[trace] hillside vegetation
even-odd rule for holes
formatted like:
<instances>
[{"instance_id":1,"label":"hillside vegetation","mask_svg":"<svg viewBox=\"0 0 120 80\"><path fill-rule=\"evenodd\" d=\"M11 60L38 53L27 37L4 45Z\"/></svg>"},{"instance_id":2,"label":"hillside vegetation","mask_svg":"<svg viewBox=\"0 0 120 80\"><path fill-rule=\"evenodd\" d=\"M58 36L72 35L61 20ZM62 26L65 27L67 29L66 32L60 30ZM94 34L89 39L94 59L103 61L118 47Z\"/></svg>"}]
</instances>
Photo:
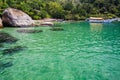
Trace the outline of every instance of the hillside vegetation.
<instances>
[{"instance_id":1,"label":"hillside vegetation","mask_svg":"<svg viewBox=\"0 0 120 80\"><path fill-rule=\"evenodd\" d=\"M0 15L2 15L3 10L6 8L10 7L19 9L25 12L30 15L33 19L52 18L57 18L70 20L72 19L77 20L84 19L91 16L98 16L106 18L120 17L120 0L1 0L0 3Z\"/></svg>"}]
</instances>

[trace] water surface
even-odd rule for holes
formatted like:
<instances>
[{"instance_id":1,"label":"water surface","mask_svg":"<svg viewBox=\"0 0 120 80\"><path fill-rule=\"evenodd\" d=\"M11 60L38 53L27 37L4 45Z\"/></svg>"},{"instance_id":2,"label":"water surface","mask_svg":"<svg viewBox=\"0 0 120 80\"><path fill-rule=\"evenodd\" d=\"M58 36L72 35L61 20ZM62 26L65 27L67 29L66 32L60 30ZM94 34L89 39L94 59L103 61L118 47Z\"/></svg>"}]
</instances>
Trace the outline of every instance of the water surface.
<instances>
[{"instance_id":1,"label":"water surface","mask_svg":"<svg viewBox=\"0 0 120 80\"><path fill-rule=\"evenodd\" d=\"M108 24L96 23L76 22L68 22L64 23L61 23L57 26L64 28L64 31L54 31L48 30L51 28L49 27L34 27L28 29L32 29L43 30L43 32L39 33L28 34L26 33L19 33L15 30L22 29L20 28L5 28L1 30L0 31L2 32L6 32L19 39L19 41L14 44L8 44L4 43L4 48L0 48L0 61L4 62L11 61L13 64L13 66L5 68L0 70L0 80L120 80L120 23L110 23ZM15 54L11 55L2 55L2 50L14 46L26 46L27 48L22 51L16 52Z\"/></svg>"}]
</instances>

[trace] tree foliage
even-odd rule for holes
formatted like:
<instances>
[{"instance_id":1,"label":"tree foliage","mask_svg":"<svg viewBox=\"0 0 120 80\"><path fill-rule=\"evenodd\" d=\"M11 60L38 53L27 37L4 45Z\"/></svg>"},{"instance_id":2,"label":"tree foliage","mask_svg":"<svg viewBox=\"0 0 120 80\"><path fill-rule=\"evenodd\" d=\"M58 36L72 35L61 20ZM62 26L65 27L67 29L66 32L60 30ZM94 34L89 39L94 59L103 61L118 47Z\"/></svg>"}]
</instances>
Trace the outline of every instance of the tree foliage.
<instances>
[{"instance_id":1,"label":"tree foliage","mask_svg":"<svg viewBox=\"0 0 120 80\"><path fill-rule=\"evenodd\" d=\"M112 17L110 18L115 17L120 17L120 0L1 0L0 3L0 17L2 14L3 10L9 7L16 8L21 10L27 13L28 14L34 19L48 18L49 17L54 18L69 19L73 19L77 20L84 19L91 16L100 16L105 17L103 16Z\"/></svg>"}]
</instances>

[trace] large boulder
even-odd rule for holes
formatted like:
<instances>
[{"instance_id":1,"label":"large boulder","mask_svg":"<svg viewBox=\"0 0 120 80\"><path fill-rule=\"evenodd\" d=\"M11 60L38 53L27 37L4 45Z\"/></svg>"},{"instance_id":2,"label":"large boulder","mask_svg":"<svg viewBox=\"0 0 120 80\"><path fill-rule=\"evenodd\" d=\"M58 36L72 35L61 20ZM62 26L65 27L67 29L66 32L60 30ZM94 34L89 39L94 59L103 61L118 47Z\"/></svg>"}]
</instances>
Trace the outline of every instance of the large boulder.
<instances>
[{"instance_id":1,"label":"large boulder","mask_svg":"<svg viewBox=\"0 0 120 80\"><path fill-rule=\"evenodd\" d=\"M3 26L1 18L0 19L0 28L4 27Z\"/></svg>"},{"instance_id":2,"label":"large boulder","mask_svg":"<svg viewBox=\"0 0 120 80\"><path fill-rule=\"evenodd\" d=\"M26 27L33 26L33 22L34 23L31 17L25 13L20 10L12 8L9 8L5 9L2 15L2 21L4 26L11 27Z\"/></svg>"}]
</instances>

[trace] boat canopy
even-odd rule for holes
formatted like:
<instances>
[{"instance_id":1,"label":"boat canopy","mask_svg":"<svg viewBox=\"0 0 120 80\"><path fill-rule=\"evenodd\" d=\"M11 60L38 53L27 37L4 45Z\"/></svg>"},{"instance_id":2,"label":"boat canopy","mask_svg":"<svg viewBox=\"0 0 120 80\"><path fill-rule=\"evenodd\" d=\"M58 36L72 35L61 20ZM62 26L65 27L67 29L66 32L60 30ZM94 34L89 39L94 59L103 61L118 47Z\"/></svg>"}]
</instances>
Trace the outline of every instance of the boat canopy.
<instances>
[{"instance_id":1,"label":"boat canopy","mask_svg":"<svg viewBox=\"0 0 120 80\"><path fill-rule=\"evenodd\" d=\"M88 19L95 20L105 20L103 18L99 17L91 17Z\"/></svg>"}]
</instances>

